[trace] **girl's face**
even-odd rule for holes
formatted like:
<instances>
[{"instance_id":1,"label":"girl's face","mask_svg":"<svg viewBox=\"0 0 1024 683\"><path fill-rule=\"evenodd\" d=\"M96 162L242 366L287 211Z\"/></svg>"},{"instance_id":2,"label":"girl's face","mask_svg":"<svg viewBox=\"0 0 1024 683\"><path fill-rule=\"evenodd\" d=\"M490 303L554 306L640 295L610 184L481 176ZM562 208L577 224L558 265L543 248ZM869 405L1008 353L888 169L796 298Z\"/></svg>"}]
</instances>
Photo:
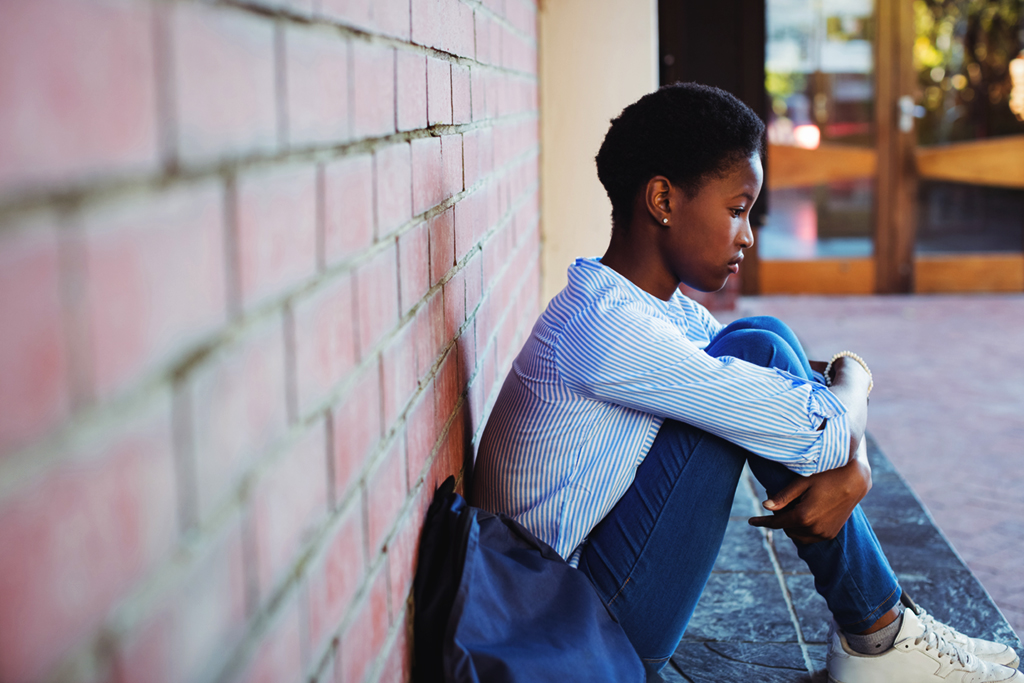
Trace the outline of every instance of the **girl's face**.
<instances>
[{"instance_id":1,"label":"girl's face","mask_svg":"<svg viewBox=\"0 0 1024 683\"><path fill-rule=\"evenodd\" d=\"M678 280L697 290L710 292L723 288L729 276L737 273L743 257L743 250L753 245L753 235L749 222L749 213L760 192L763 179L763 171L759 155L755 154L746 160L737 164L722 177L706 179L696 197L690 198L682 188L673 185L669 192L670 215L668 224L661 234L661 253L666 265Z\"/></svg>"}]
</instances>

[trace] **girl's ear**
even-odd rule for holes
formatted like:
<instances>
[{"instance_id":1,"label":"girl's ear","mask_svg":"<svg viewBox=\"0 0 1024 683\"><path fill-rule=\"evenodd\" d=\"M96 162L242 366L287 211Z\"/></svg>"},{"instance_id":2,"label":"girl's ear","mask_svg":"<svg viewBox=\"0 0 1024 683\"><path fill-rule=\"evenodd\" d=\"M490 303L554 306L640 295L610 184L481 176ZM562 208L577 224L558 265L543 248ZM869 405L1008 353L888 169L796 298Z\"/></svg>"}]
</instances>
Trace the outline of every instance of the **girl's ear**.
<instances>
[{"instance_id":1,"label":"girl's ear","mask_svg":"<svg viewBox=\"0 0 1024 683\"><path fill-rule=\"evenodd\" d=\"M672 186L671 182L663 176L655 176L648 181L645 190L645 202L648 213L655 223L665 225L670 222L672 209L670 198Z\"/></svg>"}]
</instances>

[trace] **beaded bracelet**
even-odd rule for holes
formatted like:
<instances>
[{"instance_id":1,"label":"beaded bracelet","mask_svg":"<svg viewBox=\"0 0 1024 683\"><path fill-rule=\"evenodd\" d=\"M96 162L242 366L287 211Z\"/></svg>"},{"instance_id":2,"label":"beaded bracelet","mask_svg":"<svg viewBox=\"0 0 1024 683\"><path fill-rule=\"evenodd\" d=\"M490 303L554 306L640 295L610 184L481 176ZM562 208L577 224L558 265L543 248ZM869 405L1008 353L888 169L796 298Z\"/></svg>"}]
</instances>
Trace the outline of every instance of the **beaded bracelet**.
<instances>
[{"instance_id":1,"label":"beaded bracelet","mask_svg":"<svg viewBox=\"0 0 1024 683\"><path fill-rule=\"evenodd\" d=\"M825 368L824 375L826 386L831 386L832 382L830 372L835 361L842 357L848 357L857 362L862 366L869 376L869 385L867 391L868 396L873 388L873 377L870 369L865 361L857 354L851 351L842 351L832 356Z\"/></svg>"}]
</instances>

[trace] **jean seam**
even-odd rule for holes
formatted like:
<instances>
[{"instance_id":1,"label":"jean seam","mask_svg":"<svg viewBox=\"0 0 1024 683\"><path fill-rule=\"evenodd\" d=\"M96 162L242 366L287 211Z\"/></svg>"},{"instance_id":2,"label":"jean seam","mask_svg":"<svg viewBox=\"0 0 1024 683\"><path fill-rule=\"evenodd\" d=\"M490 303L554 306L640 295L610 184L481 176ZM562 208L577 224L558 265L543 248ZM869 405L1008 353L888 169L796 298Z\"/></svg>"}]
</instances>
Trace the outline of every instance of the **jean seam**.
<instances>
[{"instance_id":1,"label":"jean seam","mask_svg":"<svg viewBox=\"0 0 1024 683\"><path fill-rule=\"evenodd\" d=\"M869 626L879 619L877 614L892 598L900 589L898 583L889 594L869 612L868 616L861 620L848 625L839 625L843 630L852 633L859 633L853 629L862 625Z\"/></svg>"}]
</instances>

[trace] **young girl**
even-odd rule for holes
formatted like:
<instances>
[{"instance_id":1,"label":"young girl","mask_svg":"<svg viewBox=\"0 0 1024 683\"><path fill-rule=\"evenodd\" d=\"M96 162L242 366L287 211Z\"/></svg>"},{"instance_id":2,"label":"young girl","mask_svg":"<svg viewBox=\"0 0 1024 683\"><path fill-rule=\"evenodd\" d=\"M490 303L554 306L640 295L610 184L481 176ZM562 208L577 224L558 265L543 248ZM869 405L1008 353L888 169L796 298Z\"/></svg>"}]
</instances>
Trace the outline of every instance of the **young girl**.
<instances>
[{"instance_id":1,"label":"young girl","mask_svg":"<svg viewBox=\"0 0 1024 683\"><path fill-rule=\"evenodd\" d=\"M597 157L598 174L613 204L611 244L602 259L579 259L569 268L569 285L550 302L514 363L495 404L480 445L473 489L475 505L514 517L586 575L627 634L651 674L660 671L676 647L706 583L720 547L739 475L745 462L770 494L763 506L773 514L751 519L750 524L784 530L795 542L835 620L827 662L831 680L840 683L955 681L1024 681L1011 648L961 635L921 611L902 609L900 587L858 502L872 485L864 439L871 375L858 355L843 351L828 363L810 364L791 330L775 318L748 318L724 327L705 309L677 291L681 282L702 291L717 291L740 268L744 251L754 243L748 216L762 186L763 123L751 110L725 91L694 84L675 84L646 95L615 118Z\"/></svg>"}]
</instances>

